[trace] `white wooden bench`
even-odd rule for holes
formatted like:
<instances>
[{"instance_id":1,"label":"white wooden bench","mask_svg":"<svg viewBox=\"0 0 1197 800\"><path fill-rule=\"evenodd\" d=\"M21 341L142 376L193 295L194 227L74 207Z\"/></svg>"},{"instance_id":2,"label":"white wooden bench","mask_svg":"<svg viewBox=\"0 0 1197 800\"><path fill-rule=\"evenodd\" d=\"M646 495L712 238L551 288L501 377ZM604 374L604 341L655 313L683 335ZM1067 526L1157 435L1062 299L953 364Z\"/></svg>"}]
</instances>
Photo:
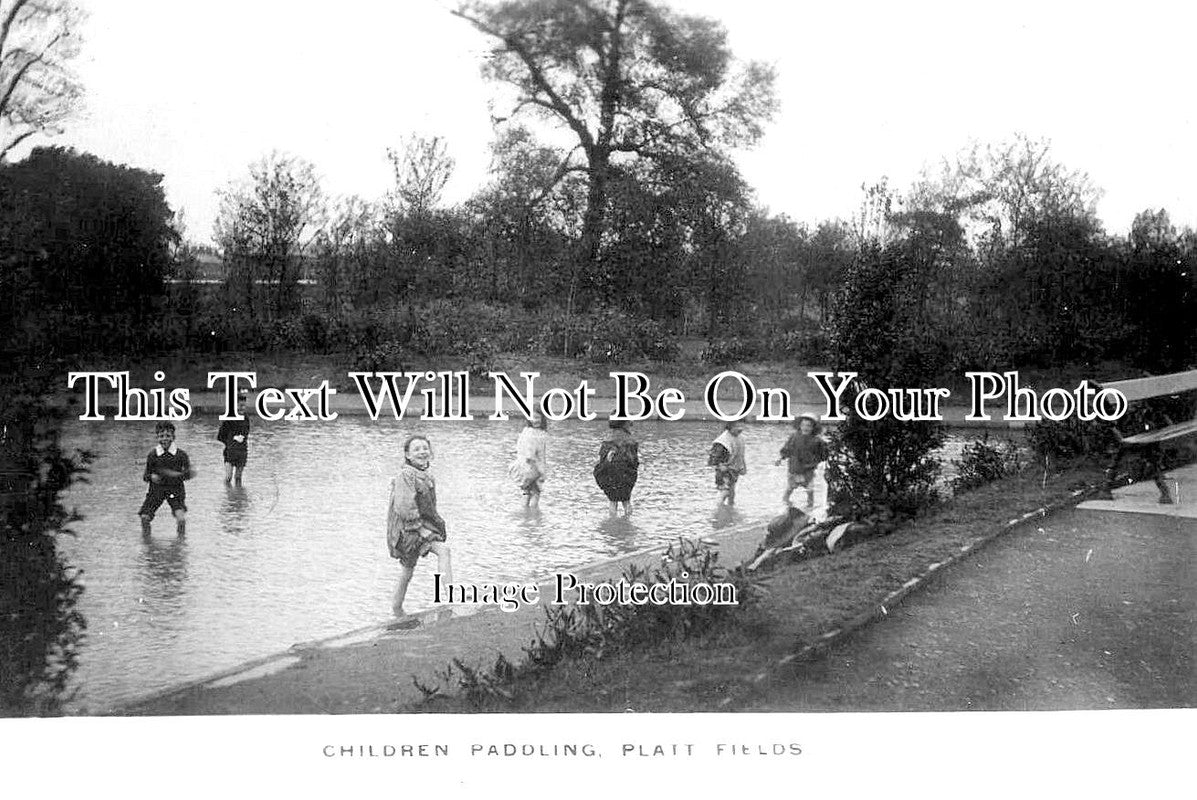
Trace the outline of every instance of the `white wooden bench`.
<instances>
[{"instance_id":1,"label":"white wooden bench","mask_svg":"<svg viewBox=\"0 0 1197 800\"><path fill-rule=\"evenodd\" d=\"M1165 417L1165 424L1152 427L1126 435L1115 425L1114 431L1119 443L1118 449L1106 472L1106 494L1096 499L1112 499L1110 492L1116 479L1117 468L1128 454L1139 450L1151 469L1151 476L1160 492L1160 503L1172 503L1175 499L1169 494L1164 474L1162 443L1197 433L1197 417L1176 423ZM1197 390L1197 369L1185 372L1112 382L1102 384L1102 388L1115 389L1122 393L1130 403L1158 398L1178 395ZM1194 410L1190 409L1189 415L1194 417Z\"/></svg>"}]
</instances>

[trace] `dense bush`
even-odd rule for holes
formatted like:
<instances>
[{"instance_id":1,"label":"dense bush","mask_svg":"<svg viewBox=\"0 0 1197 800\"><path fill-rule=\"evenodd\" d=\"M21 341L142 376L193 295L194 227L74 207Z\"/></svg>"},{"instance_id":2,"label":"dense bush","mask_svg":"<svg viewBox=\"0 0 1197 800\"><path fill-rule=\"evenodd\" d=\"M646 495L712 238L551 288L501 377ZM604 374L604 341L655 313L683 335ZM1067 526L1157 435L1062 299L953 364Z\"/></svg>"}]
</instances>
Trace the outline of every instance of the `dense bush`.
<instances>
[{"instance_id":1,"label":"dense bush","mask_svg":"<svg viewBox=\"0 0 1197 800\"><path fill-rule=\"evenodd\" d=\"M741 362L754 360L757 356L758 352L756 343L751 340L738 337L732 337L710 341L699 357L705 362L712 365L723 367L729 367Z\"/></svg>"},{"instance_id":2,"label":"dense bush","mask_svg":"<svg viewBox=\"0 0 1197 800\"><path fill-rule=\"evenodd\" d=\"M636 318L613 308L591 313L588 319L586 355L591 361L603 363L615 363L644 358L661 361L671 360L677 357L678 348L663 324L650 319Z\"/></svg>"},{"instance_id":3,"label":"dense bush","mask_svg":"<svg viewBox=\"0 0 1197 800\"><path fill-rule=\"evenodd\" d=\"M329 324L327 316L309 312L302 315L299 321L302 341L307 350L313 352L325 352L329 343Z\"/></svg>"},{"instance_id":4,"label":"dense bush","mask_svg":"<svg viewBox=\"0 0 1197 800\"><path fill-rule=\"evenodd\" d=\"M822 364L829 360L831 352L831 342L829 334L820 328L807 328L778 331L772 330L754 331L735 336L712 339L699 357L705 362L716 366L727 367L743 362L766 360L781 360L796 361L808 364Z\"/></svg>"},{"instance_id":5,"label":"dense bush","mask_svg":"<svg viewBox=\"0 0 1197 800\"><path fill-rule=\"evenodd\" d=\"M846 272L843 286L837 298L832 327L833 361L836 370L857 372L859 377L846 392L846 421L833 433L829 473L834 501L839 507L887 506L900 513L913 513L937 500L935 485L941 468L933 453L943 444L944 426L936 422L903 422L888 414L875 422L862 419L853 409L856 396L870 386L882 389L926 387L942 370L943 364L924 348L923 331L916 318L919 299L910 275L915 265L901 248L882 249L872 244L864 248Z\"/></svg>"},{"instance_id":6,"label":"dense bush","mask_svg":"<svg viewBox=\"0 0 1197 800\"><path fill-rule=\"evenodd\" d=\"M541 312L539 326L528 335L529 349L540 354L573 358L585 358L596 363L616 363L630 360L645 359L664 361L676 359L679 351L676 341L665 325L654 320L639 318L617 309L605 308L582 314L575 314L567 318L559 313Z\"/></svg>"},{"instance_id":7,"label":"dense bush","mask_svg":"<svg viewBox=\"0 0 1197 800\"><path fill-rule=\"evenodd\" d=\"M587 317L575 315L568 318L554 315L549 317L543 326L531 339L531 350L539 354L569 358L577 358L586 355L589 344L589 321Z\"/></svg>"},{"instance_id":8,"label":"dense bush","mask_svg":"<svg viewBox=\"0 0 1197 800\"><path fill-rule=\"evenodd\" d=\"M1041 457L1046 457L1059 461L1082 457L1101 457L1116 447L1116 440L1109 424L1095 421L1084 422L1073 416L1063 421L1043 420L1032 425L1029 431L1029 439L1032 449Z\"/></svg>"},{"instance_id":9,"label":"dense bush","mask_svg":"<svg viewBox=\"0 0 1197 800\"><path fill-rule=\"evenodd\" d=\"M403 343L410 339L410 321L394 310L376 308L363 311L348 310L334 316L328 325L327 345L330 350L356 352L373 348L384 342L393 341Z\"/></svg>"},{"instance_id":10,"label":"dense bush","mask_svg":"<svg viewBox=\"0 0 1197 800\"><path fill-rule=\"evenodd\" d=\"M377 345L362 347L353 353L352 362L353 371L362 372L399 371L405 371L405 357L403 348L396 340L389 340Z\"/></svg>"},{"instance_id":11,"label":"dense bush","mask_svg":"<svg viewBox=\"0 0 1197 800\"><path fill-rule=\"evenodd\" d=\"M816 364L825 363L831 356L831 339L828 333L820 329L814 330L800 330L788 331L777 338L775 347L772 351L773 357L793 360L808 364Z\"/></svg>"},{"instance_id":12,"label":"dense bush","mask_svg":"<svg viewBox=\"0 0 1197 800\"><path fill-rule=\"evenodd\" d=\"M969 490L1017 473L1025 466L1018 448L1013 442L1006 440L996 443L990 443L987 433L982 439L974 441L964 447L960 460L956 462L957 475L952 482L953 491L960 492Z\"/></svg>"},{"instance_id":13,"label":"dense bush","mask_svg":"<svg viewBox=\"0 0 1197 800\"><path fill-rule=\"evenodd\" d=\"M941 424L926 422L901 422L888 417L877 421L866 421L850 413L847 420L832 432L828 474L833 502L839 513L854 515L856 510L872 507L887 507L898 513L912 515L940 501L936 486L942 466L931 454L943 445L944 433Z\"/></svg>"},{"instance_id":14,"label":"dense bush","mask_svg":"<svg viewBox=\"0 0 1197 800\"><path fill-rule=\"evenodd\" d=\"M76 606L83 590L78 572L65 564L57 547L57 536L70 533L69 525L78 518L63 505L61 497L73 481L81 480L92 455L85 453L72 455L61 449L57 430L64 413L43 402L37 395L51 384L47 372L13 364L10 350L2 355L5 369L0 377L0 716L23 714L46 715L60 712L70 677L78 665L78 652L87 623Z\"/></svg>"}]
</instances>

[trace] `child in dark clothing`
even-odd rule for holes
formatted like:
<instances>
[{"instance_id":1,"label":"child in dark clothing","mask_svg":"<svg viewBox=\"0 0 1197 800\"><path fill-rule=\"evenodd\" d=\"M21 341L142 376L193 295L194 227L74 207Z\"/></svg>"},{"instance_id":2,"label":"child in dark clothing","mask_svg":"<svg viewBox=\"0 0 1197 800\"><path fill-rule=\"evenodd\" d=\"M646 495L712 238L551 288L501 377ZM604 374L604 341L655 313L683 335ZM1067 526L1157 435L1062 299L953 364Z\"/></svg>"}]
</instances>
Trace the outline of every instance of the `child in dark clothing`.
<instances>
[{"instance_id":1,"label":"child in dark clothing","mask_svg":"<svg viewBox=\"0 0 1197 800\"><path fill-rule=\"evenodd\" d=\"M806 508L813 504L813 497L816 480L816 471L828 457L826 444L819 435L818 424L812 416L804 415L795 420L796 431L789 438L782 447L776 464L780 465L781 461L788 458L788 473L787 486L783 494L783 504L789 505L791 495L795 489L801 488L806 499L800 508Z\"/></svg>"},{"instance_id":2,"label":"child in dark clothing","mask_svg":"<svg viewBox=\"0 0 1197 800\"><path fill-rule=\"evenodd\" d=\"M143 535L147 537L151 534L151 522L157 510L163 502L167 502L176 520L177 535L182 536L186 531L186 498L184 482L194 476L188 455L174 444L176 426L172 422L165 421L157 423L155 430L158 446L148 454L142 479L149 484L146 497L139 511Z\"/></svg>"},{"instance_id":3,"label":"child in dark clothing","mask_svg":"<svg viewBox=\"0 0 1197 800\"><path fill-rule=\"evenodd\" d=\"M242 481L242 474L247 461L248 450L249 422L244 420L223 420L218 431L217 438L224 446L225 484L232 482L239 487Z\"/></svg>"}]
</instances>

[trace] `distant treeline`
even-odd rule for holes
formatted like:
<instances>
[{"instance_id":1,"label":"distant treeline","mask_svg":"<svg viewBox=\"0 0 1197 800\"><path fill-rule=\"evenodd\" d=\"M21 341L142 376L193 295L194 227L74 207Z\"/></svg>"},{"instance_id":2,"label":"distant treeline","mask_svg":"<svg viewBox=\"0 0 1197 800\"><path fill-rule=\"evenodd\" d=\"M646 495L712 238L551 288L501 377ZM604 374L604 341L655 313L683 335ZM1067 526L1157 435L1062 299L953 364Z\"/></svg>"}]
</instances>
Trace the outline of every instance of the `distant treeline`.
<instances>
[{"instance_id":1,"label":"distant treeline","mask_svg":"<svg viewBox=\"0 0 1197 800\"><path fill-rule=\"evenodd\" d=\"M444 207L438 197L451 164L437 140L414 140L395 161L396 190L378 202L324 199L310 164L274 154L253 167L248 180L223 192L215 249L183 245L157 175L58 148L38 149L22 162L0 166L0 305L10 347L48 352L296 349L355 353L380 367L406 352L457 355L483 366L499 350L610 360L676 357L678 336L707 338L706 358L717 363L781 358L823 363L833 358L832 324L851 266L882 251L901 273L910 335L941 370L994 369L1119 359L1153 371L1192 364L1197 290L1197 232L1173 228L1165 209L1137 214L1128 237L1107 235L1093 211L1098 194L1085 176L1052 162L1045 145L1022 139L1001 147L973 148L900 195L882 182L865 190L858 215L809 227L757 207L733 167L674 164L676 174L621 172L607 188L607 226L595 264L579 261L580 190L564 180L542 197L534 179L535 148L525 140L506 143L493 181L465 203ZM216 258L222 259L225 279L218 288L187 284Z\"/></svg>"}]
</instances>

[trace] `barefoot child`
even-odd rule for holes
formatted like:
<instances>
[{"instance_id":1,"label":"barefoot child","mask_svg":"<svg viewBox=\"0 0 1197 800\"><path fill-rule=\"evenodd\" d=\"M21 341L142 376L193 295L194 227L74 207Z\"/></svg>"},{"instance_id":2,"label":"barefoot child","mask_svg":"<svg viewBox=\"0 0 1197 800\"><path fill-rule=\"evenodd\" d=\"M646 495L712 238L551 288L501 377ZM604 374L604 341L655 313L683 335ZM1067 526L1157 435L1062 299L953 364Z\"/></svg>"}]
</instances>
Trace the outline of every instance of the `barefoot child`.
<instances>
[{"instance_id":1,"label":"barefoot child","mask_svg":"<svg viewBox=\"0 0 1197 800\"><path fill-rule=\"evenodd\" d=\"M225 484L233 483L240 487L242 480L242 473L247 462L248 448L249 424L248 420L223 420L218 431L217 438L224 446L223 456L225 465Z\"/></svg>"},{"instance_id":2,"label":"barefoot child","mask_svg":"<svg viewBox=\"0 0 1197 800\"><path fill-rule=\"evenodd\" d=\"M436 508L435 482L429 468L432 454L429 440L420 434L408 437L404 445L405 462L391 484L391 494L388 514L387 539L390 555L400 561L401 569L399 581L393 600L393 610L396 617L404 618L403 605L407 589L417 560L430 552L435 553L438 560L438 572L446 584L452 582L449 548L446 544L446 525Z\"/></svg>"},{"instance_id":3,"label":"barefoot child","mask_svg":"<svg viewBox=\"0 0 1197 800\"><path fill-rule=\"evenodd\" d=\"M150 536L152 519L163 502L167 502L176 521L176 529L179 536L185 535L186 525L186 496L184 482L194 476L187 453L174 444L176 428L170 421L163 421L156 424L155 432L158 446L147 455L143 479L148 485L146 497L139 511L143 536Z\"/></svg>"},{"instance_id":4,"label":"barefoot child","mask_svg":"<svg viewBox=\"0 0 1197 800\"><path fill-rule=\"evenodd\" d=\"M735 505L735 488L739 477L747 472L745 457L745 447L741 437L743 425L738 422L728 422L719 436L712 444L707 465L715 467L715 483L720 495L719 505Z\"/></svg>"},{"instance_id":5,"label":"barefoot child","mask_svg":"<svg viewBox=\"0 0 1197 800\"><path fill-rule=\"evenodd\" d=\"M819 487L821 467L828 460L827 445L819 435L818 423L813 416L803 415L796 419L794 423L796 430L785 443L780 451L780 456L776 463L779 465L783 459L788 459L788 469L787 486L783 493L783 503L789 506L792 493L796 488L802 492L803 500L799 508L805 511L816 505L816 491Z\"/></svg>"},{"instance_id":6,"label":"barefoot child","mask_svg":"<svg viewBox=\"0 0 1197 800\"><path fill-rule=\"evenodd\" d=\"M631 432L632 422L611 419L608 423L610 434L601 444L597 462L591 472L597 483L609 500L610 518L618 517L618 509L622 505L625 518L632 514L631 494L637 482L640 463L638 445Z\"/></svg>"},{"instance_id":7,"label":"barefoot child","mask_svg":"<svg viewBox=\"0 0 1197 800\"><path fill-rule=\"evenodd\" d=\"M519 486L525 497L525 508L537 509L547 472L546 446L547 442L547 420L541 411L535 410L518 438L516 448L516 457L509 467L509 474Z\"/></svg>"}]
</instances>

